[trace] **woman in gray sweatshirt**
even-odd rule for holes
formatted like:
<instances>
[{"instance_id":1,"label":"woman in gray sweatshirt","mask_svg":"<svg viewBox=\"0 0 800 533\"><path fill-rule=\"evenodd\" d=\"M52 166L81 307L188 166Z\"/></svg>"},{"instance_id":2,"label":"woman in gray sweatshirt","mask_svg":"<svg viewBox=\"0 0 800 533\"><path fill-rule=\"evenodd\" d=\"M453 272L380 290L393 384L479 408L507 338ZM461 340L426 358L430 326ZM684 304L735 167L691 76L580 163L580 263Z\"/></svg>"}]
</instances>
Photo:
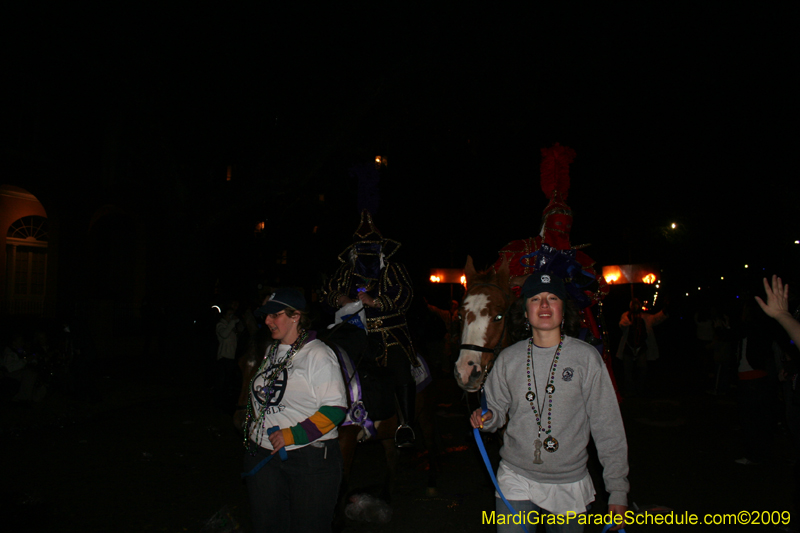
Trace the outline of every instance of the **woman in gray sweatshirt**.
<instances>
[{"instance_id":1,"label":"woman in gray sweatshirt","mask_svg":"<svg viewBox=\"0 0 800 533\"><path fill-rule=\"evenodd\" d=\"M507 424L497 476L499 487L516 512L528 524L544 523L548 532L581 532L585 523L596 523L597 518L583 514L594 499L595 491L587 467L589 437L593 437L604 472L605 485L609 495L609 511L614 517L613 531L623 527L629 487L626 437L615 393L603 361L595 348L581 341L563 334L566 293L563 280L553 274L534 272L524 283L522 293L526 321L532 336L514 344L500 353L484 386L488 409L484 415L479 408L471 416L472 426L491 433ZM509 517L511 512L500 498L496 498L496 511L492 521L498 525L498 532L519 531L520 518Z\"/></svg>"}]
</instances>

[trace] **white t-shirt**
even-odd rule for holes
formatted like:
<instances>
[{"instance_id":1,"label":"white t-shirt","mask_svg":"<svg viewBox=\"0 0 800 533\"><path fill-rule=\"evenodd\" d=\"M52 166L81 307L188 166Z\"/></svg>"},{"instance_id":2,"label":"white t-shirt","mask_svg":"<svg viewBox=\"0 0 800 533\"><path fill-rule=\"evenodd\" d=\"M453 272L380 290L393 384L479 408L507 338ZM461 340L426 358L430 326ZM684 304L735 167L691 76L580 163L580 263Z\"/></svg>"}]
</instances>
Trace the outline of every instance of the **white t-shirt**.
<instances>
[{"instance_id":1,"label":"white t-shirt","mask_svg":"<svg viewBox=\"0 0 800 533\"><path fill-rule=\"evenodd\" d=\"M508 501L531 501L541 508L554 514L564 515L571 511L579 514L586 512L588 505L595 500L595 490L589 473L580 481L562 484L540 483L525 477L506 467L502 460L497 473L497 483ZM496 492L496 497L501 497Z\"/></svg>"},{"instance_id":2,"label":"white t-shirt","mask_svg":"<svg viewBox=\"0 0 800 533\"><path fill-rule=\"evenodd\" d=\"M267 429L274 426L284 429L290 428L304 421L313 415L323 406L336 406L346 408L345 388L338 361L333 351L320 340L312 340L304 345L293 357L290 365L279 374L272 385L271 392L264 390L265 379L285 358L290 345L279 345L273 360L267 369L258 373L252 383L250 394L254 409L254 418L250 425L249 432L250 440L267 449L273 449L267 434ZM319 441L337 438L339 431L335 428L317 439ZM262 423L255 424L263 408L267 410ZM304 445L290 445L285 448L291 450L300 448ZM259 442L255 441L258 433L261 437Z\"/></svg>"}]
</instances>

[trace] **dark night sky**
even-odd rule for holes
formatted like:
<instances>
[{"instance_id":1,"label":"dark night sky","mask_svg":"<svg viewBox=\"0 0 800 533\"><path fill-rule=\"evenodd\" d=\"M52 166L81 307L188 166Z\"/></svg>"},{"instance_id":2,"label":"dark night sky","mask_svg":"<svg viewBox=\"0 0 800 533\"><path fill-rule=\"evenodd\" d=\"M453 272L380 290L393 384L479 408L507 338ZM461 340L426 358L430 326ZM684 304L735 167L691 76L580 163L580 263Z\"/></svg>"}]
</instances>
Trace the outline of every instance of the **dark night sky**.
<instances>
[{"instance_id":1,"label":"dark night sky","mask_svg":"<svg viewBox=\"0 0 800 533\"><path fill-rule=\"evenodd\" d=\"M385 235L404 242L404 261L416 266L461 265L468 252L487 264L504 243L536 234L546 200L539 187L539 149L557 141L576 150L569 201L575 213L572 244L593 243L587 252L600 262L657 261L687 270L736 269L744 261L797 266L798 252L788 245L800 236L796 215L797 184L793 168L796 114L795 91L796 7L692 6L689 12L671 5L580 8L538 7L502 12L483 4L462 3L455 7L371 9L226 11L191 6L152 13L116 7L107 12L83 11L73 6L61 12L13 13L6 36L8 115L47 122L51 138L64 136L80 151L102 150L103 135L85 132L136 131L156 144L167 145L175 165L199 176L220 175L232 163L241 179L264 184L266 210L292 216L292 194L326 194L324 215L301 209L300 224L325 224L321 235L344 248L356 223L355 184L347 169L380 154L389 158L377 220ZM675 220L683 232L667 241L660 230Z\"/></svg>"}]
</instances>

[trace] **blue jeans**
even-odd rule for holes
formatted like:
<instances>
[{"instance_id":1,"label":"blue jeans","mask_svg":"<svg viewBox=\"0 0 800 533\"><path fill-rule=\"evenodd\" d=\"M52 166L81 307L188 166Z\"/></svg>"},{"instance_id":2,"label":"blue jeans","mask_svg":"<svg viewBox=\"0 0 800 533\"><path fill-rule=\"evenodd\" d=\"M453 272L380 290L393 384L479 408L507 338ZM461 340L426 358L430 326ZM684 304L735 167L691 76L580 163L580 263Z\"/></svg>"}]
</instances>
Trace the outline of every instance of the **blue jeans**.
<instances>
[{"instance_id":1,"label":"blue jeans","mask_svg":"<svg viewBox=\"0 0 800 533\"><path fill-rule=\"evenodd\" d=\"M254 533L281 532L292 533L311 532L315 533L330 532L342 475L342 460L338 439L323 441L324 447L307 446L287 452L288 459L282 462L277 454L255 475L246 479ZM245 453L243 471L248 472L271 452L267 449L259 448L255 456Z\"/></svg>"},{"instance_id":2,"label":"blue jeans","mask_svg":"<svg viewBox=\"0 0 800 533\"><path fill-rule=\"evenodd\" d=\"M527 500L521 501L513 500L509 500L509 502L518 516L521 512L526 519L525 525L529 533L534 533L537 527L537 523L545 523L545 531L548 533L582 533L584 529L584 525L579 523L577 517L567 523L561 524L547 524L545 520L550 513L541 509L541 508L532 502ZM497 533L524 533L520 525L512 523L510 524L497 524ZM496 515L504 514L504 515L512 513L500 498L496 498Z\"/></svg>"}]
</instances>

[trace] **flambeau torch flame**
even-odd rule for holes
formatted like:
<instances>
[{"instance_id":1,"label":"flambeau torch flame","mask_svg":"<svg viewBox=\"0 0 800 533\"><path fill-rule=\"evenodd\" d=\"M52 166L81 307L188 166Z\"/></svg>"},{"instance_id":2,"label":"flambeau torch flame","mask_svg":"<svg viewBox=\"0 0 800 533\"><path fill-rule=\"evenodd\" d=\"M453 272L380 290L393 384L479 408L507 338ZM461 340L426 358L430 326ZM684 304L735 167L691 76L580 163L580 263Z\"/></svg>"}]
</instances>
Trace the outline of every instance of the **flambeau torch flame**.
<instances>
[{"instance_id":1,"label":"flambeau torch flame","mask_svg":"<svg viewBox=\"0 0 800 533\"><path fill-rule=\"evenodd\" d=\"M467 285L466 276L464 275L463 274L460 278L460 282L465 288Z\"/></svg>"},{"instance_id":2,"label":"flambeau torch flame","mask_svg":"<svg viewBox=\"0 0 800 533\"><path fill-rule=\"evenodd\" d=\"M430 277L430 281L434 283L438 283L441 282L441 277L436 275L431 275Z\"/></svg>"},{"instance_id":3,"label":"flambeau torch flame","mask_svg":"<svg viewBox=\"0 0 800 533\"><path fill-rule=\"evenodd\" d=\"M651 284L655 282L656 281L656 277L655 275L651 273L643 277L642 281L647 284Z\"/></svg>"},{"instance_id":4,"label":"flambeau torch flame","mask_svg":"<svg viewBox=\"0 0 800 533\"><path fill-rule=\"evenodd\" d=\"M605 281L609 284L613 284L621 278L621 272L619 268L614 266L614 267L603 267L603 273Z\"/></svg>"}]
</instances>

